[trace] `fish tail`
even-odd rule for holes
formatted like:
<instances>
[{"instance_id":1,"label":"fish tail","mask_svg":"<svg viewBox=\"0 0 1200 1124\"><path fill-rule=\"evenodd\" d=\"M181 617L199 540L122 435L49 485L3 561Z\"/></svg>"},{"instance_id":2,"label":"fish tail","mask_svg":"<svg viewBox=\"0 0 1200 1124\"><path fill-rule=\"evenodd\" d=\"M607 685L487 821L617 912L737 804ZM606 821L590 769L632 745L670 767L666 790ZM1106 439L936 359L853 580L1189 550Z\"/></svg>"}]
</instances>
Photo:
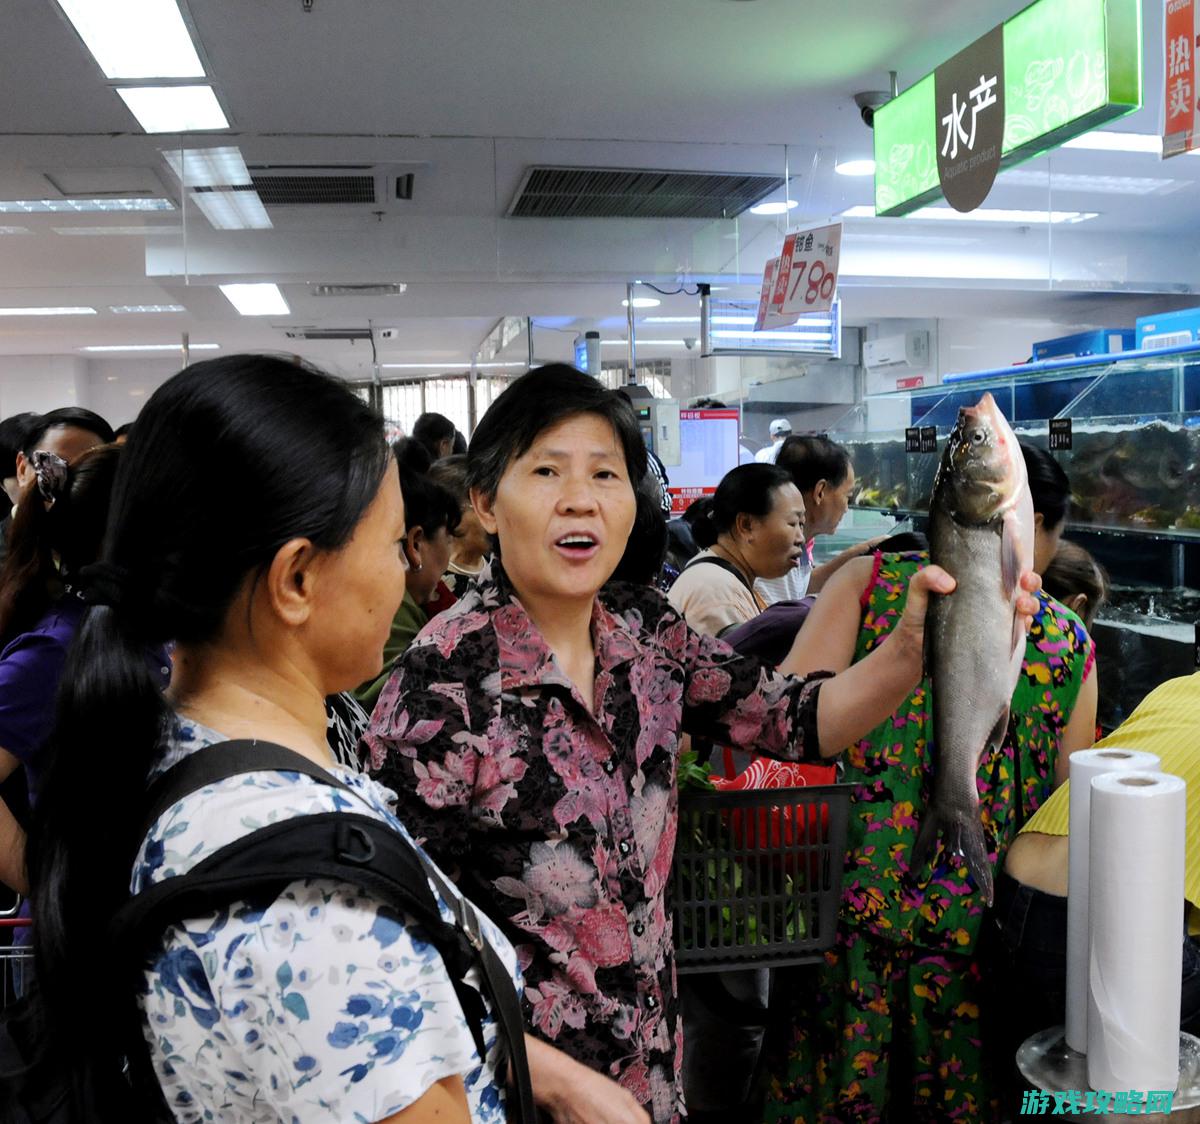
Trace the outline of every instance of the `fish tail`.
<instances>
[{"instance_id":1,"label":"fish tail","mask_svg":"<svg viewBox=\"0 0 1200 1124\"><path fill-rule=\"evenodd\" d=\"M993 880L986 839L976 811L948 811L934 807L929 809L923 819L910 855L910 868L915 871L923 869L933 856L939 835L948 852L962 857L976 886L990 906L993 901Z\"/></svg>"}]
</instances>

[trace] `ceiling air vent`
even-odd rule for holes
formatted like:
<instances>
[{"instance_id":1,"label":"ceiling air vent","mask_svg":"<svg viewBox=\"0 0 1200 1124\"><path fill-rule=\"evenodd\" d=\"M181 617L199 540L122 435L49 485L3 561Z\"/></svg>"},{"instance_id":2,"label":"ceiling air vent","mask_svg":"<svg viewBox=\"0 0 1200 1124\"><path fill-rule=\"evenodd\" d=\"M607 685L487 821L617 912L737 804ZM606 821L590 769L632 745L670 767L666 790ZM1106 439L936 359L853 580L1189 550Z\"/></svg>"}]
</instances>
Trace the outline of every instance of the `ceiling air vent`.
<instances>
[{"instance_id":1,"label":"ceiling air vent","mask_svg":"<svg viewBox=\"0 0 1200 1124\"><path fill-rule=\"evenodd\" d=\"M372 336L371 330L367 328L332 328L296 327L285 329L285 335L290 339L320 340L329 341L358 340L370 340Z\"/></svg>"},{"instance_id":2,"label":"ceiling air vent","mask_svg":"<svg viewBox=\"0 0 1200 1124\"><path fill-rule=\"evenodd\" d=\"M535 167L528 169L507 214L513 217L568 218L688 218L717 219L734 217L784 184L779 175L717 173L566 167Z\"/></svg>"},{"instance_id":3,"label":"ceiling air vent","mask_svg":"<svg viewBox=\"0 0 1200 1124\"><path fill-rule=\"evenodd\" d=\"M378 297L400 295L404 293L407 287L405 283L332 283L312 285L311 295L315 297Z\"/></svg>"},{"instance_id":4,"label":"ceiling air vent","mask_svg":"<svg viewBox=\"0 0 1200 1124\"><path fill-rule=\"evenodd\" d=\"M253 167L249 169L253 186L265 206L308 205L371 204L376 202L376 178L370 168L308 170L300 168L275 168Z\"/></svg>"}]
</instances>

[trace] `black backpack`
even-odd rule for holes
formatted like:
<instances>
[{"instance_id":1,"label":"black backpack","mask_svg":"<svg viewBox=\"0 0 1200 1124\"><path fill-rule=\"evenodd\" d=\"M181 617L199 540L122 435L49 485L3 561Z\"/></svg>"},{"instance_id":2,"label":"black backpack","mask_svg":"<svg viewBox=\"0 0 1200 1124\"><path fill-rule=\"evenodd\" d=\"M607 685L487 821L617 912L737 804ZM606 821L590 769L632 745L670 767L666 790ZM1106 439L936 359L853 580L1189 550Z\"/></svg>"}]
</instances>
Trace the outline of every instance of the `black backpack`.
<instances>
[{"instance_id":1,"label":"black backpack","mask_svg":"<svg viewBox=\"0 0 1200 1124\"><path fill-rule=\"evenodd\" d=\"M133 897L117 914L110 929L111 947L128 950L131 995L144 962L144 955L170 924L214 911L240 900L269 902L292 882L312 878L325 878L358 886L378 901L418 923L442 957L481 1058L486 1056L483 1035L484 1005L480 994L463 978L472 967L479 967L510 1062L512 1075L507 1116L514 1124L535 1124L536 1116L524 1042L524 1022L519 997L503 962L481 934L443 877L403 836L372 814L337 811L296 817L255 830L213 853L185 874L167 878ZM194 753L157 778L149 789L141 839L162 814L190 793L226 778L250 772L279 771L296 772L359 797L354 790L301 755L272 743L230 740ZM22 1004L0 1024L0 1123L7 1124L65 1124L68 1119L65 1086L55 1095L52 1061L40 1055L28 1005ZM135 1084L156 1086L140 1038L131 1052ZM453 924L444 923L429 884L431 879L456 917ZM95 1120L115 1119L113 1112L101 1111Z\"/></svg>"}]
</instances>

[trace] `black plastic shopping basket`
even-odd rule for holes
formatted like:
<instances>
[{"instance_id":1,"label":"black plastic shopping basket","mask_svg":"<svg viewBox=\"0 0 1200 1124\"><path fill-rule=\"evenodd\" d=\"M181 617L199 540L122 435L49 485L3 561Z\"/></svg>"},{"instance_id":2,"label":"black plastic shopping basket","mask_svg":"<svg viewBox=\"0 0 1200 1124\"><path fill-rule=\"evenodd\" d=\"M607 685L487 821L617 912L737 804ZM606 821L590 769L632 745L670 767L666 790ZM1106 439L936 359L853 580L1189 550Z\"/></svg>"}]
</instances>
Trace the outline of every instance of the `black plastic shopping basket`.
<instances>
[{"instance_id":1,"label":"black plastic shopping basket","mask_svg":"<svg viewBox=\"0 0 1200 1124\"><path fill-rule=\"evenodd\" d=\"M735 967L762 968L815 962L834 943L845 859L847 823L852 785L837 784L717 792L681 791L674 869L674 937L679 973L710 971Z\"/></svg>"}]
</instances>

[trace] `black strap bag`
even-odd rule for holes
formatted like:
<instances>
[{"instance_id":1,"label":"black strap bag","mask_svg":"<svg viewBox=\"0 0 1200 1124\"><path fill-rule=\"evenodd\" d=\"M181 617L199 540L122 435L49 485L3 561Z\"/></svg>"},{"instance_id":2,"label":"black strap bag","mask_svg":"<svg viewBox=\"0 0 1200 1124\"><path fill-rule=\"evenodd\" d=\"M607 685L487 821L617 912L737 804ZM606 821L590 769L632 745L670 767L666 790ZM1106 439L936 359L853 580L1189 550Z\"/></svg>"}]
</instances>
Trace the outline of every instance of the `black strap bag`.
<instances>
[{"instance_id":1,"label":"black strap bag","mask_svg":"<svg viewBox=\"0 0 1200 1124\"><path fill-rule=\"evenodd\" d=\"M136 895L119 910L110 927L110 947L124 951L132 995L146 955L169 925L244 900L268 904L291 883L314 877L355 884L398 917L403 913L419 925L442 957L481 1058L486 1056L483 1031L485 1008L481 994L463 977L478 966L511 1067L507 1117L514 1124L533 1124L537 1121L524 1042L524 1022L520 999L505 965L480 933L473 916L435 868L404 837L374 815L340 811L299 816L255 830L213 853L185 874L169 877ZM194 753L157 778L149 790L140 839L166 810L191 793L226 778L251 772L284 771L298 773L359 798L354 790L301 755L272 743L231 740ZM40 1055L36 1032L27 1030L28 1014L0 1020L0 1085L9 1085L0 1096L0 1124L66 1124L70 1119L65 1083L57 1090L52 1062ZM132 1086L155 1085L140 1042L130 1047ZM455 916L454 923L444 922L429 883L432 879ZM100 1112L95 1119L114 1119L110 1112Z\"/></svg>"}]
</instances>

